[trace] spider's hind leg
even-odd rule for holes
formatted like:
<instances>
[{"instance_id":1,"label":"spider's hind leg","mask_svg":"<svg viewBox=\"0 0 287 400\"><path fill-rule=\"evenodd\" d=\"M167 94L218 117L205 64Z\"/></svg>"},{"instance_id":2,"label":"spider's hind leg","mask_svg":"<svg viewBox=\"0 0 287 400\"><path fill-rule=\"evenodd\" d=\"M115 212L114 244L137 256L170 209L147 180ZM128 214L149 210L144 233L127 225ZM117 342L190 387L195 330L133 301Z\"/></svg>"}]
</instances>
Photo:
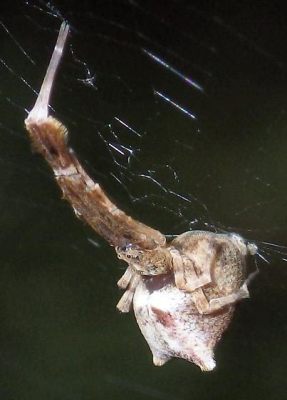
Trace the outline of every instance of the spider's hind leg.
<instances>
[{"instance_id":1,"label":"spider's hind leg","mask_svg":"<svg viewBox=\"0 0 287 400\"><path fill-rule=\"evenodd\" d=\"M204 286L212 282L211 271L211 263L203 264L200 269L196 269L194 261L185 256L180 254L176 249L171 249L172 260L172 266L176 285L179 289L184 290L191 292Z\"/></svg>"},{"instance_id":2,"label":"spider's hind leg","mask_svg":"<svg viewBox=\"0 0 287 400\"><path fill-rule=\"evenodd\" d=\"M204 313L208 314L219 310L226 306L231 305L241 300L241 299L248 298L250 297L246 282L245 282L237 291L228 295L221 297L215 298L210 300L209 305L206 309L201 311L201 313L206 314Z\"/></svg>"},{"instance_id":3,"label":"spider's hind leg","mask_svg":"<svg viewBox=\"0 0 287 400\"><path fill-rule=\"evenodd\" d=\"M249 283L251 282L258 273L258 270L254 271L254 272L250 273L246 280L245 280L243 284L237 291L225 296L216 298L210 300L208 306L207 306L203 302L203 306L202 308L198 307L199 312L202 314L208 314L219 310L226 306L231 305L243 299L251 297L250 296L248 288Z\"/></svg>"}]
</instances>

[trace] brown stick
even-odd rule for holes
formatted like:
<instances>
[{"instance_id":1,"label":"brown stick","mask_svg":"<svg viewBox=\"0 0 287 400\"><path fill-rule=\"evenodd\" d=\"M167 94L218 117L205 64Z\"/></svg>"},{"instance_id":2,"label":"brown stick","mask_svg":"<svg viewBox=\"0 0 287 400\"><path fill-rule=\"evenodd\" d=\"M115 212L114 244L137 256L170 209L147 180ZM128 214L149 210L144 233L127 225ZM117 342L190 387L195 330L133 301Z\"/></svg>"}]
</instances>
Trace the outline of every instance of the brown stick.
<instances>
[{"instance_id":1,"label":"brown stick","mask_svg":"<svg viewBox=\"0 0 287 400\"><path fill-rule=\"evenodd\" d=\"M63 22L59 33L57 42L38 97L34 106L25 121L25 125L28 132L34 148L45 158L53 170L58 184L62 190L64 198L69 201L77 216L84 220L100 235L112 245L121 247L133 245L143 249L151 249L165 245L166 239L161 233L131 218L113 204L100 186L91 179L80 164L73 151L67 144L68 132L64 125L48 115L49 100L57 69L59 65L70 26Z\"/></svg>"}]
</instances>

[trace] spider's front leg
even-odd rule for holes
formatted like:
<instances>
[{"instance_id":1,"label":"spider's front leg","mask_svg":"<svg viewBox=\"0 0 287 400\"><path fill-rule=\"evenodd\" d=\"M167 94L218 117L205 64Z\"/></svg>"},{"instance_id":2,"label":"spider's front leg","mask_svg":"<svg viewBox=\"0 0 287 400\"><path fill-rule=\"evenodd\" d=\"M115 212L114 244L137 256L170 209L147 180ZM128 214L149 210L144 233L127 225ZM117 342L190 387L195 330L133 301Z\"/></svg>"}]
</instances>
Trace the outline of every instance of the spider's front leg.
<instances>
[{"instance_id":1,"label":"spider's front leg","mask_svg":"<svg viewBox=\"0 0 287 400\"><path fill-rule=\"evenodd\" d=\"M117 309L122 312L127 314L130 310L134 295L134 293L140 281L141 277L138 273L132 271L131 267L128 267L125 274L123 276L118 282L118 286L122 288L125 287L121 285L126 285L127 289L121 298L117 305Z\"/></svg>"},{"instance_id":2,"label":"spider's front leg","mask_svg":"<svg viewBox=\"0 0 287 400\"><path fill-rule=\"evenodd\" d=\"M118 287L121 289L126 289L130 283L133 276L135 272L131 266L128 266L128 267L125 272L123 276L121 277L117 283Z\"/></svg>"},{"instance_id":3,"label":"spider's front leg","mask_svg":"<svg viewBox=\"0 0 287 400\"><path fill-rule=\"evenodd\" d=\"M179 251L175 249L171 249L170 253L172 257L172 267L174 274L175 283L178 289L184 290L192 293L192 297L195 305L199 312L203 314L202 310L207 310L209 306L209 303L202 288L202 287L211 282L211 275L210 270L211 266L209 265L204 271L200 271L202 275L198 276L198 275L193 261L185 256L181 255Z\"/></svg>"}]
</instances>

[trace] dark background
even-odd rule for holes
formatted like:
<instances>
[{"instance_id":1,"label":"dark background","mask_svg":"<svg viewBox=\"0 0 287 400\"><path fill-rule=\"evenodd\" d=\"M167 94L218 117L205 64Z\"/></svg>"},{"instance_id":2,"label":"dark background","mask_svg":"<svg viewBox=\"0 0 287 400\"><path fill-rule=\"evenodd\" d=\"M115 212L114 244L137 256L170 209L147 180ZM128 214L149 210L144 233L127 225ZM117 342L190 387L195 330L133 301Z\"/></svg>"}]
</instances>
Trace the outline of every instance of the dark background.
<instances>
[{"instance_id":1,"label":"dark background","mask_svg":"<svg viewBox=\"0 0 287 400\"><path fill-rule=\"evenodd\" d=\"M287 276L284 250L261 242L286 245L286 156L287 138L286 17L283 9L274 2L223 2L118 0L114 1L33 1L13 2L0 8L0 208L1 240L0 275L0 398L6 400L59 400L122 399L130 395L134 399L286 399L287 320L286 316ZM257 243L261 253L270 263L258 259L260 274L251 287L251 299L240 303L233 321L216 351L217 366L214 372L202 373L197 367L182 360L174 360L160 369L153 366L150 352L131 315L120 315L114 308L121 294L115 285L125 266L116 259L114 251L74 216L68 204L60 200L61 195L45 162L32 153L23 126L23 122L35 99L48 64L62 18L71 23L71 35L57 79L52 104L56 116L69 127L71 144L90 173L101 183L117 204L133 216L167 234L178 234L190 229L234 231ZM155 94L156 90L196 116L195 120ZM180 77L144 53L143 49L152 53L180 72ZM142 135L136 135L119 123L116 116ZM202 91L189 84L183 76L193 79L202 87ZM134 156L129 157L121 145L133 149Z\"/></svg>"}]
</instances>

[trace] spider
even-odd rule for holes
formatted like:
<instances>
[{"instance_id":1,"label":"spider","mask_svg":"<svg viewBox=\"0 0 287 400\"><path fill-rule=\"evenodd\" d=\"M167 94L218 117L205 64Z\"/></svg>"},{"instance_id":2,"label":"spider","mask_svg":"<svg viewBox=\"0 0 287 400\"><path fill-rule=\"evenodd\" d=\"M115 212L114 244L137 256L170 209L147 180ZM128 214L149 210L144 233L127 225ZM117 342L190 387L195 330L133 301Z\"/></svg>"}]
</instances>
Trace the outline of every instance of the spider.
<instances>
[{"instance_id":1,"label":"spider","mask_svg":"<svg viewBox=\"0 0 287 400\"><path fill-rule=\"evenodd\" d=\"M70 202L77 216L87 222L94 230L114 247L118 257L129 265L117 285L126 290L116 307L122 312L129 312L137 288L144 282L147 277L171 276L177 289L191 296L194 308L199 315L213 315L240 300L249 296L247 285L256 273L247 274L247 257L256 254L257 248L255 244L246 242L241 236L233 233L221 234L205 231L188 231L168 242L164 234L128 216L113 203L99 185L84 170L72 149L67 146L68 131L62 123L49 115L49 100L57 69L60 62L69 28L63 21L56 45L35 105L24 122L33 146L46 160L54 171L55 178L63 193L63 197Z\"/></svg>"}]
</instances>

